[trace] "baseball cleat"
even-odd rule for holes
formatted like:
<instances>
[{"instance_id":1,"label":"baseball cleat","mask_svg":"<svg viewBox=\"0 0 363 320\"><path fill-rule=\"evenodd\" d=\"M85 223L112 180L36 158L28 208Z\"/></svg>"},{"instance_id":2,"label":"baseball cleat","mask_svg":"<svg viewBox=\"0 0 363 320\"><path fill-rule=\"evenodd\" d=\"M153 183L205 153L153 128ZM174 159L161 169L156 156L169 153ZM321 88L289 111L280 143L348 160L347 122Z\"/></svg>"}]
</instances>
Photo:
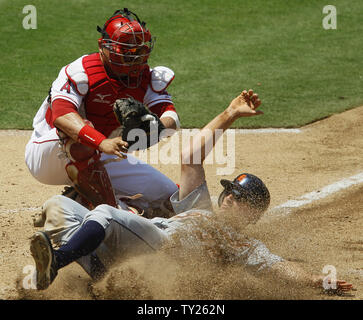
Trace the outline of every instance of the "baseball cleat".
<instances>
[{"instance_id":1,"label":"baseball cleat","mask_svg":"<svg viewBox=\"0 0 363 320\"><path fill-rule=\"evenodd\" d=\"M38 231L32 236L30 244L30 250L35 262L36 266L36 286L38 290L46 290L53 281L57 275L57 270L55 260L54 252L49 238L44 232Z\"/></svg>"}]
</instances>

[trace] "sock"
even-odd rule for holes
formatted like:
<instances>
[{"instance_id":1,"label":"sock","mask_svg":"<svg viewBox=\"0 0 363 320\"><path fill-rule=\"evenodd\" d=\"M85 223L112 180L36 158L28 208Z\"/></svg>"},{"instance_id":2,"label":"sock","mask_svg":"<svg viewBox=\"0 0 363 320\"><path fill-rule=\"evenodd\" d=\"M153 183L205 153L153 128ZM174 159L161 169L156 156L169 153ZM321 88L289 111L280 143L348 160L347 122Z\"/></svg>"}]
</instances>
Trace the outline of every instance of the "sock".
<instances>
[{"instance_id":1,"label":"sock","mask_svg":"<svg viewBox=\"0 0 363 320\"><path fill-rule=\"evenodd\" d=\"M95 250L101 243L105 237L105 231L102 225L97 222L93 221L88 221L78 230L66 244L61 246L59 249L54 251L57 268L59 269L67 265L81 257L89 254Z\"/></svg>"}]
</instances>

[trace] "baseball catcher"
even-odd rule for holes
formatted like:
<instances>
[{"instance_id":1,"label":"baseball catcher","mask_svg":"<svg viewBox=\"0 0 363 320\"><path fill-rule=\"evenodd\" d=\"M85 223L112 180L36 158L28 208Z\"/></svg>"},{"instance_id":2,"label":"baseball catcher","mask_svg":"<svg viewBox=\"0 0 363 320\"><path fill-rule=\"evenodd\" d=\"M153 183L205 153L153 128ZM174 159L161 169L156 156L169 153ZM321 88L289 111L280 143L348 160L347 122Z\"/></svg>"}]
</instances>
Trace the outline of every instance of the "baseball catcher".
<instances>
[{"instance_id":1,"label":"baseball catcher","mask_svg":"<svg viewBox=\"0 0 363 320\"><path fill-rule=\"evenodd\" d=\"M125 196L131 197L136 194L143 194L141 198L132 200L142 209L158 212L168 205L170 195L178 189L176 184L170 179L153 167L129 154L124 160L127 149L127 141L137 149L142 149L158 142L160 138L155 129L160 133L163 128L169 128L171 133L180 127L179 119L170 94L166 91L174 78L174 71L164 66L149 67L148 60L153 49L155 39L146 25L136 14L126 8L115 11L101 26L96 27L100 34L98 41L98 52L83 55L74 61L62 67L58 75L33 120L33 132L25 151L25 162L32 176L42 183L52 185L72 185L93 207L104 202L114 207L116 201ZM139 133L138 139L134 138L133 133ZM154 183L143 183L147 179ZM113 106L119 98L114 111ZM144 179L135 179L141 175ZM118 134L122 129L122 137Z\"/></svg>"}]
</instances>

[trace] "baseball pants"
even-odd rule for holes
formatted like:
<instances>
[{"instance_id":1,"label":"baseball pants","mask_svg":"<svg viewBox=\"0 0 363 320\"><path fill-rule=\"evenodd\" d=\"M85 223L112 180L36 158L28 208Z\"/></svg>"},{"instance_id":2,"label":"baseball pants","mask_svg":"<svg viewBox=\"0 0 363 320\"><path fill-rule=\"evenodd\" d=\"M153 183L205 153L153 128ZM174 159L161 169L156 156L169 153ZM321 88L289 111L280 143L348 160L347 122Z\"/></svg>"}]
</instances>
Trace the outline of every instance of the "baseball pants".
<instances>
[{"instance_id":1,"label":"baseball pants","mask_svg":"<svg viewBox=\"0 0 363 320\"><path fill-rule=\"evenodd\" d=\"M105 165L105 167L110 177L111 182L117 196L127 195L127 196L139 193L143 194L143 197L137 200L139 207L149 208L150 202L152 207L158 207L160 201L167 200L177 189L176 184L163 174L148 164L128 153L128 158L117 162L111 162ZM41 183L53 185L70 185L72 184L65 170L68 159L62 156L62 151L58 143L59 139L55 127L47 134L39 138L32 136L26 147L25 156L25 161L31 174ZM117 156L102 154L100 161L113 158Z\"/></svg>"}]
</instances>

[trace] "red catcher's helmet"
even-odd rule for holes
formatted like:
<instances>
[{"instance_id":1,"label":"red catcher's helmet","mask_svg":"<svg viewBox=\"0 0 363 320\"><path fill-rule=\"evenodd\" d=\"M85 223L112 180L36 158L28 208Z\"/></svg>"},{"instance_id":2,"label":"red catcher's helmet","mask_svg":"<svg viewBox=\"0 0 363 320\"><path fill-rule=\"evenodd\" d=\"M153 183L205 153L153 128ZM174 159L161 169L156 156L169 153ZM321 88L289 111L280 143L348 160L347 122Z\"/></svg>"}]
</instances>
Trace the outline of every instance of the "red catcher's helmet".
<instances>
[{"instance_id":1,"label":"red catcher's helmet","mask_svg":"<svg viewBox=\"0 0 363 320\"><path fill-rule=\"evenodd\" d=\"M154 41L149 31L145 26L145 22L141 22L137 15L125 8L122 10L117 10L106 22L101 29L98 25L97 30L103 35L99 40L99 46L104 61L111 70L126 87L138 87L140 82L143 71L148 68L147 61L152 50ZM105 54L104 49L108 50L109 54Z\"/></svg>"}]
</instances>

